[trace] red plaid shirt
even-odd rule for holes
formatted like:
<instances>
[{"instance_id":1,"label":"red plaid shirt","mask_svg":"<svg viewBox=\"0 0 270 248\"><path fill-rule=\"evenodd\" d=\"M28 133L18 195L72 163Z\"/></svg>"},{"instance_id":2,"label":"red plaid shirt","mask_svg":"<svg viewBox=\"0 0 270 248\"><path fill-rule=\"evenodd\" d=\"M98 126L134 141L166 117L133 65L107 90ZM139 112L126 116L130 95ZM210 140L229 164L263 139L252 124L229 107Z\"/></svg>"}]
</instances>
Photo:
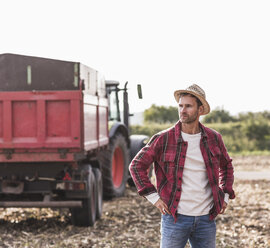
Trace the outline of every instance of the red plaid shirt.
<instances>
[{"instance_id":1,"label":"red plaid shirt","mask_svg":"<svg viewBox=\"0 0 270 248\"><path fill-rule=\"evenodd\" d=\"M161 199L165 202L176 220L177 216L177 207L181 197L182 179L188 143L183 140L181 133L181 122L179 121L173 127L154 135L145 147L135 156L130 165L130 172L140 195L144 196L156 192L160 195ZM220 213L224 200L224 193L228 193L231 200L236 197L232 188L234 179L233 172L233 167L231 161L224 144L221 135L217 132L199 123L201 134L200 147L205 164L209 181L212 190L214 206L210 211L210 218L213 219ZM157 188L150 182L147 171L153 162L156 176Z\"/></svg>"}]
</instances>

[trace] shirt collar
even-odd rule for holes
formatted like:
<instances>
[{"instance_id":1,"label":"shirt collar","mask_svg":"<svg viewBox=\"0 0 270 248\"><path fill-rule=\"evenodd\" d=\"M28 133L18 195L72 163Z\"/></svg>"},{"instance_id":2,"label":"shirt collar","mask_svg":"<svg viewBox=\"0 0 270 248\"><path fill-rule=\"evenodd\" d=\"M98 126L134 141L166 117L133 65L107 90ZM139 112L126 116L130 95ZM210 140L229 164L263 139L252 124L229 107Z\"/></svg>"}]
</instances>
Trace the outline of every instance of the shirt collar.
<instances>
[{"instance_id":1,"label":"shirt collar","mask_svg":"<svg viewBox=\"0 0 270 248\"><path fill-rule=\"evenodd\" d=\"M177 143L179 143L183 142L183 138L181 134L182 126L182 124L180 120L175 124L175 135ZM208 137L206 132L205 130L205 126L199 122L199 126L201 133L201 135L203 139Z\"/></svg>"},{"instance_id":2,"label":"shirt collar","mask_svg":"<svg viewBox=\"0 0 270 248\"><path fill-rule=\"evenodd\" d=\"M205 129L205 126L199 122L199 127L201 131L201 133L203 138L207 138L208 136Z\"/></svg>"}]
</instances>

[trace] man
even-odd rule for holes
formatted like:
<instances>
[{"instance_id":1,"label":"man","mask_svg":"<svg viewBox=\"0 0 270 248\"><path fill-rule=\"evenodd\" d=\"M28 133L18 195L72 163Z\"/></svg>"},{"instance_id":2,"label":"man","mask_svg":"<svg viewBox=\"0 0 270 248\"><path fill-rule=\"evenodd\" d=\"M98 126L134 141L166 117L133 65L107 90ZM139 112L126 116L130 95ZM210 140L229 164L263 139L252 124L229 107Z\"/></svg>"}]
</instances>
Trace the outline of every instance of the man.
<instances>
[{"instance_id":1,"label":"man","mask_svg":"<svg viewBox=\"0 0 270 248\"><path fill-rule=\"evenodd\" d=\"M219 133L202 125L199 120L200 116L210 113L210 107L206 99L204 91L198 85L194 84L184 90L179 90L175 91L174 96L179 105L179 114L180 120L172 127L153 136L149 142L135 157L130 165L130 172L140 195L146 197L162 213L161 226L161 248L185 247L188 240L193 248L203 247L204 248L215 248L216 232L215 216L224 213L228 202L228 198L234 199L235 195L232 187L234 178L231 160L227 152L221 136ZM150 181L148 177L148 170L153 162L156 176L156 188Z\"/></svg>"}]
</instances>

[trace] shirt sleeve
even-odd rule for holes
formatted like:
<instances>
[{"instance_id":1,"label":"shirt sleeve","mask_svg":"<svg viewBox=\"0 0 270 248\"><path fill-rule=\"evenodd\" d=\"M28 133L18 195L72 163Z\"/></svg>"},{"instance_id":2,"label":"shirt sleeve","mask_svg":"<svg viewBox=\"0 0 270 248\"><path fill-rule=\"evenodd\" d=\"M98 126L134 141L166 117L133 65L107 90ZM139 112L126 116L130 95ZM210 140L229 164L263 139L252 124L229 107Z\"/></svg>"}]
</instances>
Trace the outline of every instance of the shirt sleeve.
<instances>
[{"instance_id":1,"label":"shirt sleeve","mask_svg":"<svg viewBox=\"0 0 270 248\"><path fill-rule=\"evenodd\" d=\"M226 193L225 192L224 200L228 205L229 199L229 195L230 194Z\"/></svg>"},{"instance_id":2,"label":"shirt sleeve","mask_svg":"<svg viewBox=\"0 0 270 248\"><path fill-rule=\"evenodd\" d=\"M227 152L226 148L220 135L219 139L221 152L222 153L221 157L220 170L220 184L222 189L224 193L228 193L230 199L234 199L235 197L235 193L233 189L234 177L234 170L232 164L232 160L229 156Z\"/></svg>"},{"instance_id":3,"label":"shirt sleeve","mask_svg":"<svg viewBox=\"0 0 270 248\"><path fill-rule=\"evenodd\" d=\"M157 192L155 193L153 193L145 196L145 197L148 201L154 205L160 198L160 197Z\"/></svg>"},{"instance_id":4,"label":"shirt sleeve","mask_svg":"<svg viewBox=\"0 0 270 248\"><path fill-rule=\"evenodd\" d=\"M151 165L155 160L155 156L159 153L158 151L157 144L159 139L159 135L154 135L150 140L146 146L142 148L131 162L129 168L131 176L135 184L138 191L139 195L144 196L157 192L156 188L155 187L151 182L148 176L148 172Z\"/></svg>"}]
</instances>

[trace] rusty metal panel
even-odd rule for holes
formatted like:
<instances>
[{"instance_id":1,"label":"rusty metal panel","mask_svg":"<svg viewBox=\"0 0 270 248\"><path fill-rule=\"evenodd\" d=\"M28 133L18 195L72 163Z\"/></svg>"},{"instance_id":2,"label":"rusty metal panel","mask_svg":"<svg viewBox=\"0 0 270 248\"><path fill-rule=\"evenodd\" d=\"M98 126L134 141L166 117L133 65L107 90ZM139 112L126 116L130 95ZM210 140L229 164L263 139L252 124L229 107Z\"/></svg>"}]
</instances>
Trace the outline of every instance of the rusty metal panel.
<instances>
[{"instance_id":1,"label":"rusty metal panel","mask_svg":"<svg viewBox=\"0 0 270 248\"><path fill-rule=\"evenodd\" d=\"M79 63L43 58L28 56L19 55L13 54L0 54L0 91L22 91L45 90L74 90L79 89Z\"/></svg>"}]
</instances>

